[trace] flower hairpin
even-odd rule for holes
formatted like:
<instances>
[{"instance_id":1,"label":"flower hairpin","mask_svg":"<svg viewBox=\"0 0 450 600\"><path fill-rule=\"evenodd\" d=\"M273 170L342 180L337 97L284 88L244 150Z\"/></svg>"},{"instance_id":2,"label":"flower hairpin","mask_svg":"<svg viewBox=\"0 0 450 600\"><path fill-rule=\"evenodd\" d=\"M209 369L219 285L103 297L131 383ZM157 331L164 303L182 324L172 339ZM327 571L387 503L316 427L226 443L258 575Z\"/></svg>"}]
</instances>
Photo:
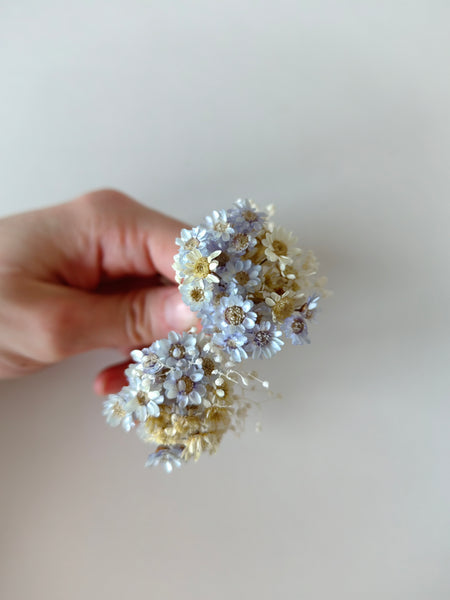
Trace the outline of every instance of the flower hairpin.
<instances>
[{"instance_id":1,"label":"flower hairpin","mask_svg":"<svg viewBox=\"0 0 450 600\"><path fill-rule=\"evenodd\" d=\"M241 431L244 420L253 403L248 392L258 385L268 388L268 382L261 380L254 371L246 372L242 367L246 359L268 359L281 350L287 338L295 345L308 344L310 323L314 321L320 299L324 294L325 279L317 276L318 263L311 251L305 252L296 247L296 239L293 234L271 222L272 208L261 212L252 201L239 199L229 210L214 211L201 226L183 230L176 242L180 249L173 262L182 299L200 319L203 328L199 333L194 329L182 333L170 332L166 339L156 341L150 347L131 351L132 362L125 372L129 384L117 394L111 394L104 404L104 415L111 426L121 425L127 432L134 428L142 440L157 446L147 459L146 466L163 465L168 472L191 459L197 460L203 452L215 453L226 431Z\"/></svg>"}]
</instances>

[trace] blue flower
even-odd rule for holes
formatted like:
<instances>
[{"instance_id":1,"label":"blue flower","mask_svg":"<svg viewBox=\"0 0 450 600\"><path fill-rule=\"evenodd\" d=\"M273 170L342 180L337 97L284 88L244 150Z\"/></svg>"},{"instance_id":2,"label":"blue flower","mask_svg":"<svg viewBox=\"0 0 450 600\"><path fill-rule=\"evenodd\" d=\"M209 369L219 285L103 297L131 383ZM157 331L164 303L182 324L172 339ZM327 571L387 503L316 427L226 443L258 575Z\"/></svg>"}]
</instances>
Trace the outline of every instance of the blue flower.
<instances>
[{"instance_id":1,"label":"blue flower","mask_svg":"<svg viewBox=\"0 0 450 600\"><path fill-rule=\"evenodd\" d=\"M244 254L255 247L257 243L257 239L253 235L242 232L237 232L231 239L228 246L228 251L230 255L235 254L240 256Z\"/></svg>"},{"instance_id":2,"label":"blue flower","mask_svg":"<svg viewBox=\"0 0 450 600\"><path fill-rule=\"evenodd\" d=\"M253 303L251 300L246 300L239 295L234 294L221 298L216 317L216 321L219 329L229 329L233 330L237 328L243 332L253 328L255 324L257 316L255 312L252 311Z\"/></svg>"},{"instance_id":3,"label":"blue flower","mask_svg":"<svg viewBox=\"0 0 450 600\"><path fill-rule=\"evenodd\" d=\"M300 311L305 319L311 320L315 321L315 317L318 311L317 307L320 297L318 294L314 294L309 296L306 302L301 306Z\"/></svg>"},{"instance_id":4,"label":"blue flower","mask_svg":"<svg viewBox=\"0 0 450 600\"><path fill-rule=\"evenodd\" d=\"M228 211L229 219L233 226L236 232L256 235L264 228L264 224L267 217L266 213L258 211L256 206L249 199L239 199L234 203L233 208Z\"/></svg>"},{"instance_id":5,"label":"blue flower","mask_svg":"<svg viewBox=\"0 0 450 600\"><path fill-rule=\"evenodd\" d=\"M202 369L196 364L189 363L185 361L184 364L180 364L177 368L172 369L169 373L164 383L165 394L168 399L175 399L180 407L184 408L189 405L200 405L206 392L205 386L201 383L204 373Z\"/></svg>"},{"instance_id":6,"label":"blue flower","mask_svg":"<svg viewBox=\"0 0 450 600\"><path fill-rule=\"evenodd\" d=\"M270 321L262 321L261 323L256 325L248 334L248 342L245 349L251 358L255 359L266 358L271 358L276 352L280 351L284 343L281 338L282 332L275 329L274 323Z\"/></svg>"},{"instance_id":7,"label":"blue flower","mask_svg":"<svg viewBox=\"0 0 450 600\"><path fill-rule=\"evenodd\" d=\"M208 231L201 227L197 226L189 230L187 229L182 229L181 231L180 238L175 239L175 243L180 247L180 253L184 255L192 250L197 249L201 251L205 246L208 238Z\"/></svg>"},{"instance_id":8,"label":"blue flower","mask_svg":"<svg viewBox=\"0 0 450 600\"><path fill-rule=\"evenodd\" d=\"M164 366L174 367L178 365L178 362L185 359L194 360L198 357L199 352L196 343L196 335L186 332L179 334L171 330L168 335L167 339L155 341L150 347L150 350L157 355Z\"/></svg>"},{"instance_id":9,"label":"blue flower","mask_svg":"<svg viewBox=\"0 0 450 600\"><path fill-rule=\"evenodd\" d=\"M261 281L259 277L261 269L261 265L256 265L250 260L237 260L228 262L225 268L221 274L221 278L224 283L231 284L229 283L235 284L233 290L229 287L229 291L234 291L238 294L244 297L250 292L254 291L261 286Z\"/></svg>"},{"instance_id":10,"label":"blue flower","mask_svg":"<svg viewBox=\"0 0 450 600\"><path fill-rule=\"evenodd\" d=\"M150 454L145 464L146 467L162 465L168 473L172 472L174 467L180 468L182 463L181 459L181 455L185 447L181 445L175 445L173 446L161 446L157 447L156 451Z\"/></svg>"},{"instance_id":11,"label":"blue flower","mask_svg":"<svg viewBox=\"0 0 450 600\"><path fill-rule=\"evenodd\" d=\"M214 333L213 338L213 343L226 351L233 361L240 362L248 358L247 352L243 349L247 342L247 338L245 334L238 329L233 330L226 330L223 332Z\"/></svg>"},{"instance_id":12,"label":"blue flower","mask_svg":"<svg viewBox=\"0 0 450 600\"><path fill-rule=\"evenodd\" d=\"M214 210L211 216L207 216L205 220L207 228L214 231L214 234L217 239L221 239L225 242L229 242L231 235L235 232L228 219L227 211L222 209L218 211Z\"/></svg>"},{"instance_id":13,"label":"blue flower","mask_svg":"<svg viewBox=\"0 0 450 600\"><path fill-rule=\"evenodd\" d=\"M296 310L293 314L284 321L281 327L286 336L290 339L293 344L296 345L309 344L310 342L307 336L308 332L307 326L305 318L303 314L297 311Z\"/></svg>"},{"instance_id":14,"label":"blue flower","mask_svg":"<svg viewBox=\"0 0 450 600\"><path fill-rule=\"evenodd\" d=\"M140 372L147 374L152 374L156 373L162 369L162 364L159 356L149 348L144 348L141 350L134 350L130 353L131 357L137 364L135 367Z\"/></svg>"}]
</instances>

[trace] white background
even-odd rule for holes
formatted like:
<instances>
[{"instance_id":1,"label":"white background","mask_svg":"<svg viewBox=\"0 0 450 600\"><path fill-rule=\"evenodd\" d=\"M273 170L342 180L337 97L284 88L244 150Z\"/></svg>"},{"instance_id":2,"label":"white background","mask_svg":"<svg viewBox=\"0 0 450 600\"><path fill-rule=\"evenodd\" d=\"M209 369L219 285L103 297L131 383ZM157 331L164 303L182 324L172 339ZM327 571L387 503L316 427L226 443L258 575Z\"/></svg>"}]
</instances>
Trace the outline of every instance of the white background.
<instances>
[{"instance_id":1,"label":"white background","mask_svg":"<svg viewBox=\"0 0 450 600\"><path fill-rule=\"evenodd\" d=\"M299 598L310 600L444 600L450 596L449 370L450 78L450 6L447 0L397 1L160 1L0 0L0 206L2 215L57 203L99 186L118 187L146 204L195 224L214 208L227 208L236 197L253 197L260 205L275 202L278 222L298 232L301 246L314 249L336 295L325 302L309 347L289 348L259 369L284 399L263 404L261 433L255 433L252 421L241 438L227 437L218 453L171 475L143 468L148 449L134 436L107 427L90 385L97 370L118 358L111 350L90 353L23 380L0 382L0 595L4 600L162 598L166 599Z\"/></svg>"}]
</instances>

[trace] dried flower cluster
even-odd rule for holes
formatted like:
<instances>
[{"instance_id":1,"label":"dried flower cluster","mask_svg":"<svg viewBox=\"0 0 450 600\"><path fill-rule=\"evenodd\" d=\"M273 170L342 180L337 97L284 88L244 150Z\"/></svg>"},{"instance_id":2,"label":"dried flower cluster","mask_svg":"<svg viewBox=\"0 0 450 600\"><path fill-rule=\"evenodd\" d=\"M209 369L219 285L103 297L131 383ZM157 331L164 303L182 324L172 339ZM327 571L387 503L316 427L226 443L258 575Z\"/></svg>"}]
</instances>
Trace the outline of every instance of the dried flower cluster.
<instances>
[{"instance_id":1,"label":"dried flower cluster","mask_svg":"<svg viewBox=\"0 0 450 600\"><path fill-rule=\"evenodd\" d=\"M308 343L309 324L315 317L319 300L324 293L325 280L317 278L317 262L312 252L304 252L297 247L294 235L270 222L268 214L262 212L249 200L237 200L231 209L215 211L205 219L205 223L190 230L184 229L176 242L180 249L174 260L174 268L183 300L198 316L203 326L200 334L193 330L179 334L171 332L167 339L154 342L151 347L131 352L133 362L126 371L128 385L104 402L104 412L110 425L121 425L128 432L134 427L143 441L156 444L157 448L148 458L146 466L161 464L169 471L192 458L196 461L204 451L214 454L227 430L240 430L251 403L246 392L256 380L268 387L253 373L243 373L241 362L248 358L270 358L284 346L283 336L296 345Z\"/></svg>"}]
</instances>

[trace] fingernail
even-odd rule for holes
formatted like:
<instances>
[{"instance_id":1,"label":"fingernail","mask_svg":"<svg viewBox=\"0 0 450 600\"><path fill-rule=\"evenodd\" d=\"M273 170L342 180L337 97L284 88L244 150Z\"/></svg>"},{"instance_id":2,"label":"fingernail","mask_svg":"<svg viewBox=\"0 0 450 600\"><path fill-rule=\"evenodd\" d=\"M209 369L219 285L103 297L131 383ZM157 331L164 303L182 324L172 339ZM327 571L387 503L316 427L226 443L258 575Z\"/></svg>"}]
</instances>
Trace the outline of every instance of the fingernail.
<instances>
[{"instance_id":1,"label":"fingernail","mask_svg":"<svg viewBox=\"0 0 450 600\"><path fill-rule=\"evenodd\" d=\"M167 296L165 303L165 317L168 325L175 330L180 331L188 329L198 324L198 320L195 315L185 303L182 300L179 290L177 288Z\"/></svg>"}]
</instances>

